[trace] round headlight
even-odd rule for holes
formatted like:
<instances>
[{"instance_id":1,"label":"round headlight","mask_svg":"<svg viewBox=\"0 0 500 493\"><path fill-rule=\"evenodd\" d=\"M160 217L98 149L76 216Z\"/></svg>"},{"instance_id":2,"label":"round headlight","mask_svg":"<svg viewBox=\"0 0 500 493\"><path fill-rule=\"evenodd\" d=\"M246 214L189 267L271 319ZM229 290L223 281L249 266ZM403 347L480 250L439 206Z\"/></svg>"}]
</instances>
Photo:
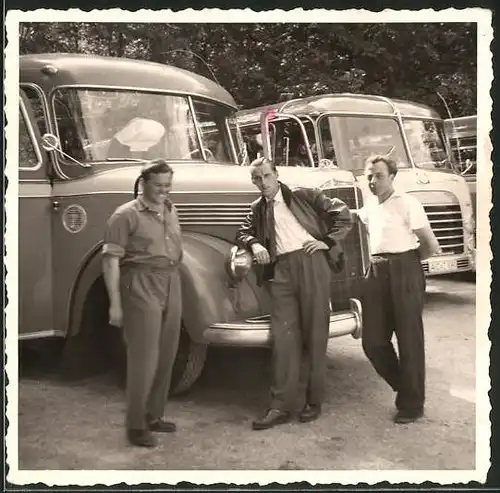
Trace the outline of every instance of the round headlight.
<instances>
[{"instance_id":1,"label":"round headlight","mask_svg":"<svg viewBox=\"0 0 500 493\"><path fill-rule=\"evenodd\" d=\"M253 260L251 253L246 250L235 245L230 250L225 260L226 271L231 280L238 281L244 278L252 268Z\"/></svg>"}]
</instances>

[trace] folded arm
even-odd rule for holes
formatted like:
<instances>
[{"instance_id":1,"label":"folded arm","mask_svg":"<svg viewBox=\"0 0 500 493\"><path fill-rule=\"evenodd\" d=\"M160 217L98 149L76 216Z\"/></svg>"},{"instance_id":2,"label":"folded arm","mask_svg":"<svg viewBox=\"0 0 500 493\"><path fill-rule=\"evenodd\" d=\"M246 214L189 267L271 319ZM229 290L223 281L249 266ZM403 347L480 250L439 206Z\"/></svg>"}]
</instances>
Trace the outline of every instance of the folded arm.
<instances>
[{"instance_id":1,"label":"folded arm","mask_svg":"<svg viewBox=\"0 0 500 493\"><path fill-rule=\"evenodd\" d=\"M322 239L330 248L335 245L338 241L344 239L353 226L353 219L350 211L347 205L341 200L337 198L329 198L319 190L314 190L314 204L315 208L321 216L328 228L326 235Z\"/></svg>"}]
</instances>

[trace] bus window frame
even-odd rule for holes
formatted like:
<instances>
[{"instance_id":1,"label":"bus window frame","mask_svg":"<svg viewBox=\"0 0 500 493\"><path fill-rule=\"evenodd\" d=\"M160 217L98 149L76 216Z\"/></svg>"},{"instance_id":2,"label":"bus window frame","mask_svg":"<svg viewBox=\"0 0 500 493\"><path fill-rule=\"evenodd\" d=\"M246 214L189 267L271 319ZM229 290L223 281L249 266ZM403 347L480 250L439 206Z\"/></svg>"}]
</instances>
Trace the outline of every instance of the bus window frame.
<instances>
[{"instance_id":1,"label":"bus window frame","mask_svg":"<svg viewBox=\"0 0 500 493\"><path fill-rule=\"evenodd\" d=\"M295 120L301 130L305 144L306 144L307 154L311 169L312 168L317 168L316 164L312 155L311 146L304 124L299 116L287 113L278 112L274 116L273 120L268 121L268 124L272 125L273 121L282 120L286 120L291 119ZM276 142L271 143L271 147L274 158L276 146L275 148ZM274 127L274 141L276 138L276 130ZM287 161L288 164L288 158Z\"/></svg>"},{"instance_id":2,"label":"bus window frame","mask_svg":"<svg viewBox=\"0 0 500 493\"><path fill-rule=\"evenodd\" d=\"M450 168L447 170L456 172L455 168L453 164L452 153L451 147L446 133L444 124L444 120L434 117L421 117L413 115L406 116L402 115L401 121L402 119L403 131L406 138L406 133L404 129L404 121L418 121L423 122L430 121L438 123L442 123L443 138L441 139L447 156L450 163ZM413 162L413 167L420 170L427 171L427 169L417 165ZM443 169L437 168L435 169L443 171L441 170ZM413 155L411 160L413 161ZM409 147L409 140L408 145Z\"/></svg>"},{"instance_id":3,"label":"bus window frame","mask_svg":"<svg viewBox=\"0 0 500 493\"><path fill-rule=\"evenodd\" d=\"M192 114L195 131L203 159L197 160L185 160L185 163L194 164L194 163L217 164L208 160L205 151L201 134L201 130L194 106L193 101L198 101L221 106L230 110L237 111L234 107L223 102L217 99L188 92L140 87L120 86L114 86L98 84L63 84L55 86L49 91L47 104L50 109L50 115L54 123L54 128L53 133L60 139L54 102L56 91L63 89L86 90L125 92L134 92L148 94L155 94L167 96L185 97ZM57 168L61 175L67 179L69 178L59 166L72 166L70 163L60 160L59 152L55 158L57 164ZM104 159L99 161L92 161L90 165L106 165L110 163ZM231 165L241 165L237 161L236 156L232 156L235 162L225 163ZM231 133L228 129L228 136L233 146ZM172 159L171 161L180 161Z\"/></svg>"}]
</instances>

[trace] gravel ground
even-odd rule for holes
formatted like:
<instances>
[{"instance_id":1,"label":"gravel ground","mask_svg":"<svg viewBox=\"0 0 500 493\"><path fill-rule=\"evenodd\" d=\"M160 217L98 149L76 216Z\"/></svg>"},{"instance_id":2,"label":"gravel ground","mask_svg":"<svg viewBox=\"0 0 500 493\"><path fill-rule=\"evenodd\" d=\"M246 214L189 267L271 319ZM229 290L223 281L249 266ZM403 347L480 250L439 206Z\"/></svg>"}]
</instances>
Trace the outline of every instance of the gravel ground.
<instances>
[{"instance_id":1,"label":"gravel ground","mask_svg":"<svg viewBox=\"0 0 500 493\"><path fill-rule=\"evenodd\" d=\"M64 382L38 362L25 360L19 388L19 469L101 469L240 470L244 469L385 470L466 470L475 468L475 289L474 283L447 279L431 282L425 312L427 359L427 394L426 415L419 423L395 426L391 420L394 396L391 390L375 373L363 354L360 343L348 337L330 341L327 397L322 418L310 424L290 423L262 433L250 430L250 421L266 407L270 371L270 352L262 350L211 349L204 373L188 395L173 399L168 406L168 415L179 427L177 434L160 436L157 449L145 450L127 446L123 426L124 410L123 391L118 387L112 373L76 382Z\"/></svg>"}]
</instances>

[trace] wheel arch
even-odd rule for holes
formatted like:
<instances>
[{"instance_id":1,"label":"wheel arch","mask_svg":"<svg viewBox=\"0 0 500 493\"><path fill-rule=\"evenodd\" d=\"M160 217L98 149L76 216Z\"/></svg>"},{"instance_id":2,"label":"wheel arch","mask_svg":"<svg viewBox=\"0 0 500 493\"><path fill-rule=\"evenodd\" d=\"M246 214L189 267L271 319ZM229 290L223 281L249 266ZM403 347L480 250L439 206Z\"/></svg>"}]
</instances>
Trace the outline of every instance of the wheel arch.
<instances>
[{"instance_id":1,"label":"wheel arch","mask_svg":"<svg viewBox=\"0 0 500 493\"><path fill-rule=\"evenodd\" d=\"M249 276L235 288L229 286L224 267L224 257L232 244L226 240L200 233L186 232L182 234L184 255L180 269L182 282L183 312L182 316L185 329L193 341L199 343L206 343L203 337L204 330L211 324L217 322L226 322L240 318L260 314L261 309L253 276ZM68 326L67 336L77 335L80 330L85 304L102 282L104 289L104 295L107 296L102 276L101 255L102 241L90 250L84 259L70 294L67 314Z\"/></svg>"}]
</instances>

